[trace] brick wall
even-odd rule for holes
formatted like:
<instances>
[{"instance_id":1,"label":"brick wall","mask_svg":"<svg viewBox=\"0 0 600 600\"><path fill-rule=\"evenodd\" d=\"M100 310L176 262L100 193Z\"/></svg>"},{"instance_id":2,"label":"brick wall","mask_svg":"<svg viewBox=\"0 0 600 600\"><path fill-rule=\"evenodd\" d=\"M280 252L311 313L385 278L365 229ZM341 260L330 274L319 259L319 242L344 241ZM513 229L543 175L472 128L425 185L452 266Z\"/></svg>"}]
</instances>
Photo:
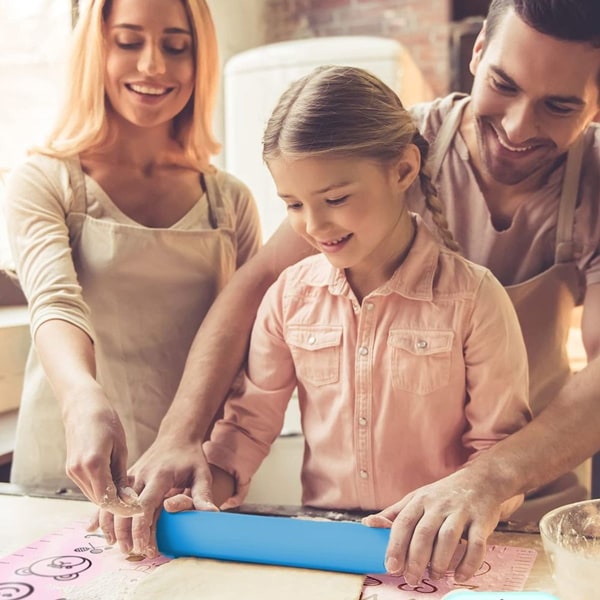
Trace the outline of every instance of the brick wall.
<instances>
[{"instance_id":1,"label":"brick wall","mask_svg":"<svg viewBox=\"0 0 600 600\"><path fill-rule=\"evenodd\" d=\"M373 35L397 39L406 47L424 74L437 96L449 92L451 78L450 71L449 41L451 33L453 4L451 0L267 0L265 15L267 26L267 43L318 36L345 35Z\"/></svg>"}]
</instances>

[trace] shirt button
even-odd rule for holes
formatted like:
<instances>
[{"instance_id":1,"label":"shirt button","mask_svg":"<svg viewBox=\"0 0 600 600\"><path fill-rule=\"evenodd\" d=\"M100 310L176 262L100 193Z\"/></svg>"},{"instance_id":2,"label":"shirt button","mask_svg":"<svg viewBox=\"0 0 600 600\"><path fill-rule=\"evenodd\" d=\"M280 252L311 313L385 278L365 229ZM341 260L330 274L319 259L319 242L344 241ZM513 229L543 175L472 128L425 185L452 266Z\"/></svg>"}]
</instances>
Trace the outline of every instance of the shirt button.
<instances>
[{"instance_id":1,"label":"shirt button","mask_svg":"<svg viewBox=\"0 0 600 600\"><path fill-rule=\"evenodd\" d=\"M360 417L359 419L359 423L362 427L363 426L367 425L367 419L364 417Z\"/></svg>"},{"instance_id":2,"label":"shirt button","mask_svg":"<svg viewBox=\"0 0 600 600\"><path fill-rule=\"evenodd\" d=\"M308 344L313 345L316 343L316 337L312 335L308 338Z\"/></svg>"},{"instance_id":3,"label":"shirt button","mask_svg":"<svg viewBox=\"0 0 600 600\"><path fill-rule=\"evenodd\" d=\"M372 311L374 308L374 304L370 302L365 305L367 310L370 311Z\"/></svg>"},{"instance_id":4,"label":"shirt button","mask_svg":"<svg viewBox=\"0 0 600 600\"><path fill-rule=\"evenodd\" d=\"M368 474L366 470L361 470L360 472L360 476L362 479L366 479L368 478Z\"/></svg>"},{"instance_id":5,"label":"shirt button","mask_svg":"<svg viewBox=\"0 0 600 600\"><path fill-rule=\"evenodd\" d=\"M361 346L359 349L359 354L363 356L369 355L368 354L368 348L364 346Z\"/></svg>"},{"instance_id":6,"label":"shirt button","mask_svg":"<svg viewBox=\"0 0 600 600\"><path fill-rule=\"evenodd\" d=\"M424 349L428 347L428 343L426 340L422 340L422 339L417 341L416 346L419 349Z\"/></svg>"}]
</instances>

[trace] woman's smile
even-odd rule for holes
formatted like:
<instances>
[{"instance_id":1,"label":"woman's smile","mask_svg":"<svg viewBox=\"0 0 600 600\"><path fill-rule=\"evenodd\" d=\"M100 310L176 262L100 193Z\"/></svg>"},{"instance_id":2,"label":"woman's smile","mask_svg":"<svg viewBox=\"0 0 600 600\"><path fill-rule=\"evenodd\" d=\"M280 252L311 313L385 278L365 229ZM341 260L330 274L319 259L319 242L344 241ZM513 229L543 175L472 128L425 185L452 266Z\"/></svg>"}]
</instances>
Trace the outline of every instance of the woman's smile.
<instances>
[{"instance_id":1,"label":"woman's smile","mask_svg":"<svg viewBox=\"0 0 600 600\"><path fill-rule=\"evenodd\" d=\"M153 106L160 103L168 97L169 97L175 88L154 84L126 83L125 87L131 95L134 102Z\"/></svg>"}]
</instances>

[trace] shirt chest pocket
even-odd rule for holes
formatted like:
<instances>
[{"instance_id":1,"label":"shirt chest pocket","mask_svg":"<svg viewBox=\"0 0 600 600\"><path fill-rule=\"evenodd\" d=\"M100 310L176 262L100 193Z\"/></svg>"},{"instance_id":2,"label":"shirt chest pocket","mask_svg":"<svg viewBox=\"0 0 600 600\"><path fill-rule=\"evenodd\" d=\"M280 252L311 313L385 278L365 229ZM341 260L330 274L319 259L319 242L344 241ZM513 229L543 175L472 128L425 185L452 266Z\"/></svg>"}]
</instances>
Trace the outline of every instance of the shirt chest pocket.
<instances>
[{"instance_id":1,"label":"shirt chest pocket","mask_svg":"<svg viewBox=\"0 0 600 600\"><path fill-rule=\"evenodd\" d=\"M342 327L323 326L319 325L305 326L301 325L297 326L291 325L287 327L286 340L292 354L298 380L318 386L339 382L340 370L342 333Z\"/></svg>"},{"instance_id":2,"label":"shirt chest pocket","mask_svg":"<svg viewBox=\"0 0 600 600\"><path fill-rule=\"evenodd\" d=\"M409 392L423 395L431 393L448 384L450 378L452 358L452 348L454 336L454 331L402 329L397 329L389 331L388 342L390 353L392 381L394 389L403 392Z\"/></svg>"}]
</instances>

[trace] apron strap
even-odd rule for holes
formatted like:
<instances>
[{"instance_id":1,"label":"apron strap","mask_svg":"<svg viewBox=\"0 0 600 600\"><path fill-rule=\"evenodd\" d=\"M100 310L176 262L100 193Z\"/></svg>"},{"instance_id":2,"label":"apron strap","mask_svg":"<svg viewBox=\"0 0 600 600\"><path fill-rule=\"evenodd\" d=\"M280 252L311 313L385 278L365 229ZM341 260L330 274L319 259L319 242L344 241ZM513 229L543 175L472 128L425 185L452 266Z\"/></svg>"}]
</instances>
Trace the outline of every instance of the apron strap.
<instances>
[{"instance_id":1,"label":"apron strap","mask_svg":"<svg viewBox=\"0 0 600 600\"><path fill-rule=\"evenodd\" d=\"M225 205L223 195L217 183L214 173L202 173L201 176L203 185L207 195L209 214L209 218L211 225L214 229L225 227L226 228L233 228L233 222L230 212Z\"/></svg>"},{"instance_id":2,"label":"apron strap","mask_svg":"<svg viewBox=\"0 0 600 600\"><path fill-rule=\"evenodd\" d=\"M207 195L209 220L213 229L224 228L233 228L233 221L231 211L226 207L223 196L217 183L215 175L211 173L202 173L201 176L203 187ZM79 158L76 156L65 159L65 163L68 171L73 193L72 212L86 213L87 209L87 200L84 175Z\"/></svg>"},{"instance_id":3,"label":"apron strap","mask_svg":"<svg viewBox=\"0 0 600 600\"><path fill-rule=\"evenodd\" d=\"M68 158L64 161L68 171L73 195L73 199L71 207L71 212L81 213L85 214L87 211L87 199L84 175L81 165L80 160L78 156L74 156Z\"/></svg>"},{"instance_id":4,"label":"apron strap","mask_svg":"<svg viewBox=\"0 0 600 600\"><path fill-rule=\"evenodd\" d=\"M574 258L574 251L573 234L575 215L575 210L578 193L584 146L582 134L568 152L565 167L557 223L555 257L555 263L571 262Z\"/></svg>"},{"instance_id":5,"label":"apron strap","mask_svg":"<svg viewBox=\"0 0 600 600\"><path fill-rule=\"evenodd\" d=\"M470 96L466 95L456 94L457 99L444 119L436 137L432 145L432 150L428 162L428 166L432 182L436 182L440 172L442 163L461 121L463 110L470 100Z\"/></svg>"}]
</instances>

